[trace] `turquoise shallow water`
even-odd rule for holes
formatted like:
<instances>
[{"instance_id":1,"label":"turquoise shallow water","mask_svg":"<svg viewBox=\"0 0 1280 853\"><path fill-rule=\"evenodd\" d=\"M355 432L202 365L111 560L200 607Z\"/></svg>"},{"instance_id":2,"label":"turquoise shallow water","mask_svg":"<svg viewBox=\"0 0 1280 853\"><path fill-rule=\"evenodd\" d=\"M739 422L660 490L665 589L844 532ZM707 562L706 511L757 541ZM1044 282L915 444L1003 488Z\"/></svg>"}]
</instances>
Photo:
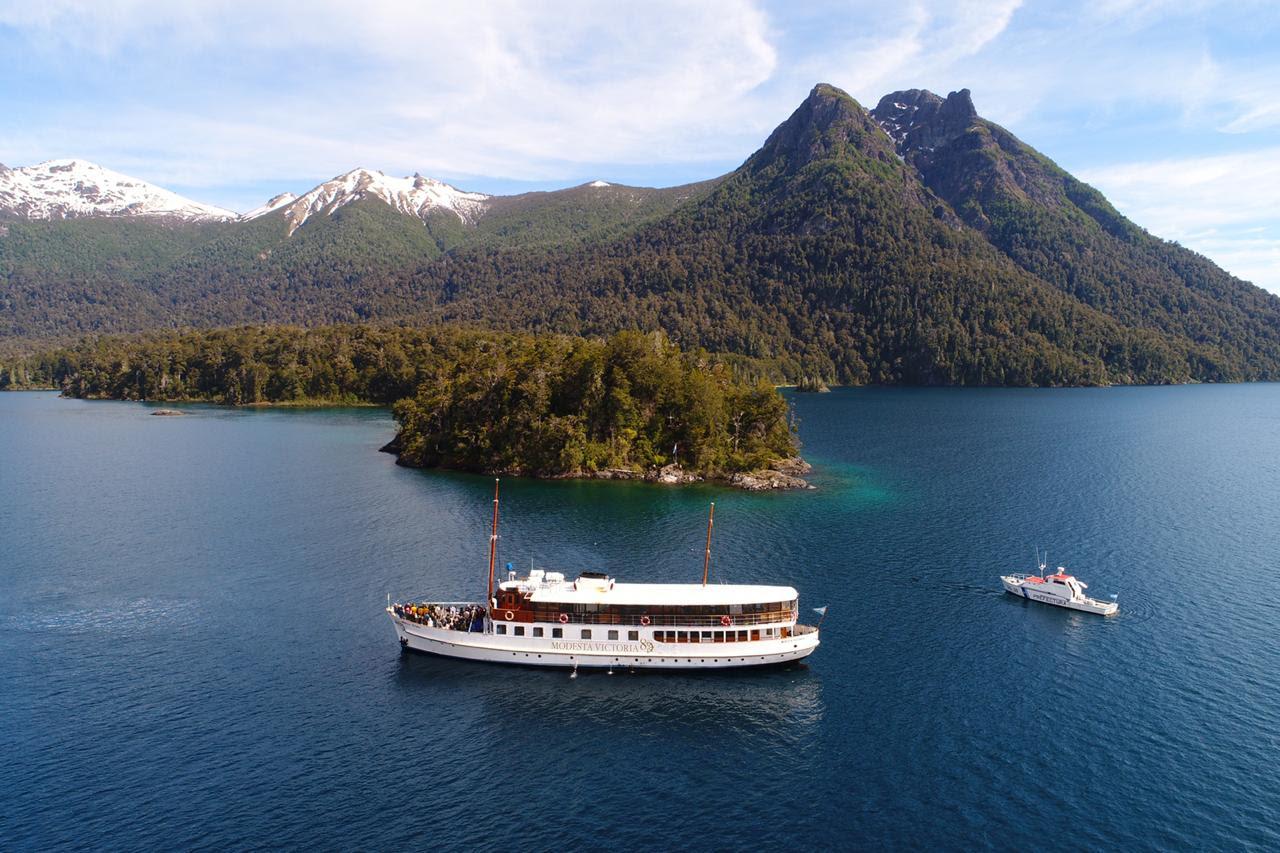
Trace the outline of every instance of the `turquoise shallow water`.
<instances>
[{"instance_id":1,"label":"turquoise shallow water","mask_svg":"<svg viewBox=\"0 0 1280 853\"><path fill-rule=\"evenodd\" d=\"M567 675L402 656L381 608L387 594L469 597L484 589L489 478L401 469L377 449L392 431L381 410L235 411L193 406L187 418L151 418L147 405L61 400L49 394L0 394L0 847L235 848L734 848L766 845L1034 849L1280 846L1280 385L1068 390L863 389L794 398L817 491L772 495L629 484L505 481L500 559L555 568L607 570L629 580L694 580L699 574L707 502L718 502L713 581L792 583L807 607L830 604L823 645L807 668L759 673ZM1027 603L1000 592L998 573L1030 568L1037 545L1104 594L1118 593L1122 614L1108 620Z\"/></svg>"}]
</instances>

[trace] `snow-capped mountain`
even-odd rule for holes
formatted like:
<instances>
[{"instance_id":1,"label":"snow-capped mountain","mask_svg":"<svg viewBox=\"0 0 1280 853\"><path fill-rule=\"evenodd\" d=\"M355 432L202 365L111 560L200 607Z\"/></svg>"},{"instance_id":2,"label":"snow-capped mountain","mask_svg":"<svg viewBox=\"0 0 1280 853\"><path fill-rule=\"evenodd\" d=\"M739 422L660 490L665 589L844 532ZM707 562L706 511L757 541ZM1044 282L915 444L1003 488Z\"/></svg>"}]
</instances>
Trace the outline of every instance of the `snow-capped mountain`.
<instances>
[{"instance_id":1,"label":"snow-capped mountain","mask_svg":"<svg viewBox=\"0 0 1280 853\"><path fill-rule=\"evenodd\" d=\"M144 181L121 174L83 160L58 159L31 166L11 169L0 166L0 212L7 212L34 219L56 219L87 216L162 216L204 221L236 219L236 213L188 199Z\"/></svg>"},{"instance_id":2,"label":"snow-capped mountain","mask_svg":"<svg viewBox=\"0 0 1280 853\"><path fill-rule=\"evenodd\" d=\"M272 212L286 206L295 201L298 197L294 194L289 192L284 192L272 198L262 205L241 215L239 219L246 220L251 220Z\"/></svg>"},{"instance_id":3,"label":"snow-capped mountain","mask_svg":"<svg viewBox=\"0 0 1280 853\"><path fill-rule=\"evenodd\" d=\"M490 195L462 191L440 181L419 175L402 178L392 177L376 170L356 169L323 183L296 199L288 195L278 196L263 206L244 215L242 219L251 219L282 210L288 218L290 235L311 217L318 214L328 215L344 205L369 196L379 198L398 211L425 220L430 213L439 210L452 212L467 224L472 224L484 210Z\"/></svg>"},{"instance_id":4,"label":"snow-capped mountain","mask_svg":"<svg viewBox=\"0 0 1280 853\"><path fill-rule=\"evenodd\" d=\"M329 215L347 204L368 197L378 198L399 212L425 221L436 210L454 214L466 225L472 225L491 208L491 203L511 198L464 191L443 182L417 174L410 177L392 177L380 171L358 168L323 183L299 197L288 191L243 214L197 202L151 184L79 159L58 159L27 167L9 169L0 163L0 211L32 219L61 219L77 217L124 217L141 216L172 217L193 221L248 221L275 214L287 218L289 236L314 215ZM616 186L600 179L581 186L594 189L611 189Z\"/></svg>"}]
</instances>

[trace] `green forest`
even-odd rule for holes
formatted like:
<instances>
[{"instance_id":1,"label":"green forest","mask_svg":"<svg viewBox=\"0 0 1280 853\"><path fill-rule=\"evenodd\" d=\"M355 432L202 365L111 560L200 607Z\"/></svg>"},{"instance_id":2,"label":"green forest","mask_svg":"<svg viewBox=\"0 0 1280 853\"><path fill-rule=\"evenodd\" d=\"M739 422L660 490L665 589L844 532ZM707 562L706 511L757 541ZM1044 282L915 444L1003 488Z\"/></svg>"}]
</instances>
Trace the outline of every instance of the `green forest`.
<instances>
[{"instance_id":1,"label":"green forest","mask_svg":"<svg viewBox=\"0 0 1280 853\"><path fill-rule=\"evenodd\" d=\"M165 401L205 401L231 405L393 404L399 430L390 447L405 465L546 476L588 475L608 468L641 473L675 463L687 474L716 479L763 468L796 455L798 444L787 404L767 378L768 367L740 358L723 359L701 351L683 352L660 333L620 332L601 340L552 334L498 333L459 328L245 326L237 328L95 338L0 366L0 387L47 384L73 397Z\"/></svg>"},{"instance_id":2,"label":"green forest","mask_svg":"<svg viewBox=\"0 0 1280 853\"><path fill-rule=\"evenodd\" d=\"M420 221L369 197L309 221L290 236L284 218L205 224L131 220L0 221L0 355L40 351L88 335L244 324L462 326L594 338L629 329L661 331L683 349L731 354L777 381L855 384L1050 386L1280 379L1280 300L1175 244L1159 240L1126 220L1102 196L1002 129L965 110L955 122L931 128L927 147L902 150L851 97L821 85L739 169L719 180L664 190L585 187L499 199L474 226L442 213ZM248 373L221 392L249 400L279 398L301 381L260 371L235 365ZM321 376L300 396L326 399L356 392ZM9 387L32 384L32 371L20 366L7 380ZM212 366L193 376L158 375L166 382L204 381Z\"/></svg>"}]
</instances>

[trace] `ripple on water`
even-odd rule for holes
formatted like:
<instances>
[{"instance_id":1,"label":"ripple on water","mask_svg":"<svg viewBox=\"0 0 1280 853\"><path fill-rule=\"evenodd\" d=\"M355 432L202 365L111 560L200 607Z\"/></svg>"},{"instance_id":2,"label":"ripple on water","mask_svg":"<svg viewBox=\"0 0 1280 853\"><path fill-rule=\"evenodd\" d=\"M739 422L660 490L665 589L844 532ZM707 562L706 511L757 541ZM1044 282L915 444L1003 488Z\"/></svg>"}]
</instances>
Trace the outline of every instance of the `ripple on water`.
<instances>
[{"instance_id":1,"label":"ripple on water","mask_svg":"<svg viewBox=\"0 0 1280 853\"><path fill-rule=\"evenodd\" d=\"M830 604L821 647L804 668L747 674L536 672L402 655L381 609L386 595L473 598L483 591L492 478L402 469L376 450L392 431L387 413L199 411L167 422L132 404L90 404L38 395L0 395L0 709L0 798L5 848L305 847L649 848L878 847L897 849L1277 849L1280 647L1274 642L1280 587L1271 556L1280 551L1280 433L1280 386L1038 391L865 389L794 398L817 490L758 496L712 487L670 490L641 484L505 481L500 562L609 570L626 580L689 581L701 576L707 502L718 502L711 581L790 583L805 607ZM1107 619L1022 601L1003 592L997 576L1026 563L1036 545L1067 555L1094 592L1119 592L1120 615Z\"/></svg>"}]
</instances>

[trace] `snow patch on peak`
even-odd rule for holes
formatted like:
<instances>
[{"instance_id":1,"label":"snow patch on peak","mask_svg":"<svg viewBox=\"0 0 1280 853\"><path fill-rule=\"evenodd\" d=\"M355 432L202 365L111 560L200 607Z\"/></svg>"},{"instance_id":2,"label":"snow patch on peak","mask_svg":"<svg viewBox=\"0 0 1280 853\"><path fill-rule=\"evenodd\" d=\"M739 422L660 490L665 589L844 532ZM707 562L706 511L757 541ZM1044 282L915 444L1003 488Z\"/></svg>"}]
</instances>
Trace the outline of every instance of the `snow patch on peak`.
<instances>
[{"instance_id":1,"label":"snow patch on peak","mask_svg":"<svg viewBox=\"0 0 1280 853\"><path fill-rule=\"evenodd\" d=\"M944 99L927 90L911 89L885 95L870 115L893 140L900 155L909 151L929 152L966 131L977 115L968 88L952 92Z\"/></svg>"},{"instance_id":2,"label":"snow patch on peak","mask_svg":"<svg viewBox=\"0 0 1280 853\"><path fill-rule=\"evenodd\" d=\"M589 183L588 186L593 187L599 188L612 186L611 184L602 180L596 180Z\"/></svg>"},{"instance_id":3,"label":"snow patch on peak","mask_svg":"<svg viewBox=\"0 0 1280 853\"><path fill-rule=\"evenodd\" d=\"M229 220L237 217L232 212L185 198L162 188L82 160L72 159L54 159L32 166L0 170L0 209L33 219L54 219L87 216L167 216L190 220Z\"/></svg>"},{"instance_id":4,"label":"snow patch on peak","mask_svg":"<svg viewBox=\"0 0 1280 853\"><path fill-rule=\"evenodd\" d=\"M402 213L425 220L432 211L441 210L452 212L465 224L472 224L483 213L490 195L462 191L435 179L417 174L410 177L390 177L380 171L358 168L323 183L301 196L287 202L250 212L243 218L252 219L283 207L289 220L289 235L314 215L329 215L344 205L370 196L378 198Z\"/></svg>"},{"instance_id":5,"label":"snow patch on peak","mask_svg":"<svg viewBox=\"0 0 1280 853\"><path fill-rule=\"evenodd\" d=\"M254 219L279 209L295 201L298 197L294 194L290 192L286 192L273 197L264 204L244 214L240 217L243 220L249 220Z\"/></svg>"}]
</instances>

